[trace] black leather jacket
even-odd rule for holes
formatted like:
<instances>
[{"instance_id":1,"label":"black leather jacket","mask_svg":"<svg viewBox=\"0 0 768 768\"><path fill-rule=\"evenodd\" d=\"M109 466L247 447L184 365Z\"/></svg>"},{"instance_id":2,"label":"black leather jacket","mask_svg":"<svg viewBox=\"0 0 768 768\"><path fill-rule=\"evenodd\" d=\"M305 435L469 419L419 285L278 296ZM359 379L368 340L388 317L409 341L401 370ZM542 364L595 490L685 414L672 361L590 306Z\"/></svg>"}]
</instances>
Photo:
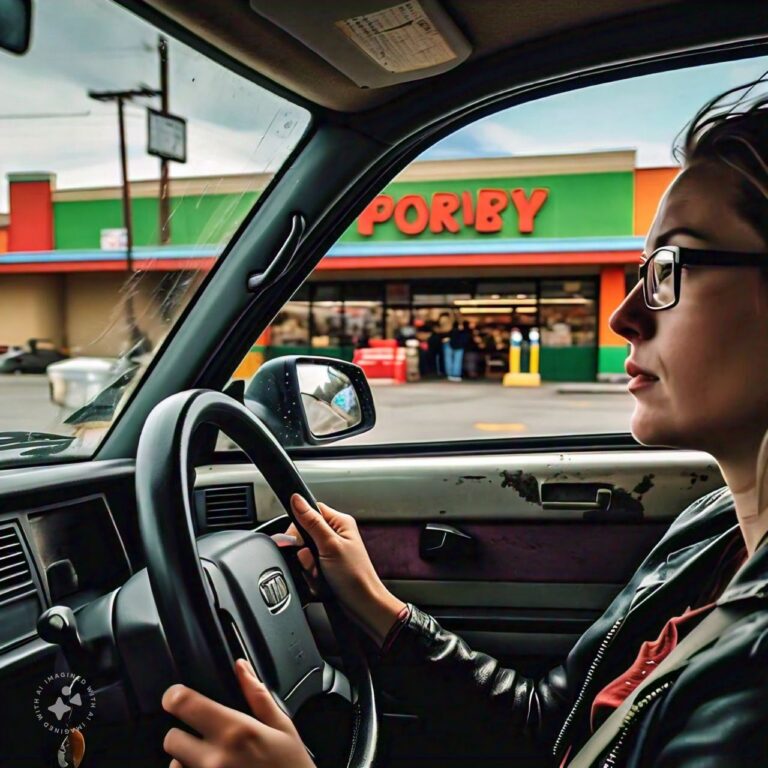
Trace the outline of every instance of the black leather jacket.
<instances>
[{"instance_id":1,"label":"black leather jacket","mask_svg":"<svg viewBox=\"0 0 768 768\"><path fill-rule=\"evenodd\" d=\"M444 629L431 617L413 605L410 617L379 665L383 685L401 701L426 714L448 732L452 730L500 747L516 743L541 750L537 765L559 765L570 746L569 758L575 755L590 735L589 713L595 694L631 666L643 641L655 639L669 618L680 614L696 599L713 573L725 548L739 532L732 499L727 487L699 499L678 518L602 616L582 635L563 664L536 681L503 667L491 656L471 650L460 637ZM768 546L762 546L738 572L720 600L741 604L748 614L730 627L715 644L695 655L669 688L653 697L622 736L595 765L669 768L690 768L768 766Z\"/></svg>"}]
</instances>

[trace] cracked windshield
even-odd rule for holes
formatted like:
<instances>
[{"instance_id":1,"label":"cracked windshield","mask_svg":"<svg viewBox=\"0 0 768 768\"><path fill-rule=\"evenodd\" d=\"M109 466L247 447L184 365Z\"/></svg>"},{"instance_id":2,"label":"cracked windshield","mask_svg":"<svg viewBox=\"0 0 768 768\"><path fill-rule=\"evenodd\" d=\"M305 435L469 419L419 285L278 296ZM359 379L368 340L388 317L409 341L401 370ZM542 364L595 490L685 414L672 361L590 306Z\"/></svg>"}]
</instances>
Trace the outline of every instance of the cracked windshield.
<instances>
[{"instance_id":1,"label":"cracked windshield","mask_svg":"<svg viewBox=\"0 0 768 768\"><path fill-rule=\"evenodd\" d=\"M120 6L101 0L40 0L35 4L31 46L24 56L0 51L0 448L0 463L91 454L208 270L302 136L310 114L164 35Z\"/></svg>"}]
</instances>

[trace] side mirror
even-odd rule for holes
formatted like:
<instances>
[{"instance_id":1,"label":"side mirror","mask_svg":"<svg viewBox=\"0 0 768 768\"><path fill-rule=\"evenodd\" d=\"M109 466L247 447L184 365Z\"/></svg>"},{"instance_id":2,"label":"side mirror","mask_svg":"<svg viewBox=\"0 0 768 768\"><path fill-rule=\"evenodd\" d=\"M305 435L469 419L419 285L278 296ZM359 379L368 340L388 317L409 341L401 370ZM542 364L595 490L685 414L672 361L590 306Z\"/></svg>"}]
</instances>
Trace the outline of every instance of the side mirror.
<instances>
[{"instance_id":1,"label":"side mirror","mask_svg":"<svg viewBox=\"0 0 768 768\"><path fill-rule=\"evenodd\" d=\"M263 364L245 390L245 405L264 421L283 447L290 447L325 444L366 432L375 426L375 410L371 390L364 373L358 366L348 362L330 358L301 356L287 356L274 359Z\"/></svg>"},{"instance_id":2,"label":"side mirror","mask_svg":"<svg viewBox=\"0 0 768 768\"><path fill-rule=\"evenodd\" d=\"M0 0L0 48L18 54L23 54L28 50L30 42L32 21L32 0Z\"/></svg>"}]
</instances>

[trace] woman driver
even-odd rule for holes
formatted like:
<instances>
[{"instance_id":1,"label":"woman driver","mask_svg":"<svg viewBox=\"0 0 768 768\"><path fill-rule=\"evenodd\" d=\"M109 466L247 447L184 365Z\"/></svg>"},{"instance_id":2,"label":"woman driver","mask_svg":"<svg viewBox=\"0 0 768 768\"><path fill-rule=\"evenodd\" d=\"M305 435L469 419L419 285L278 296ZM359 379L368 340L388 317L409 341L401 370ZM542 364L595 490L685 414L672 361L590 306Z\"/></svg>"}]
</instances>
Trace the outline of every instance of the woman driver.
<instances>
[{"instance_id":1,"label":"woman driver","mask_svg":"<svg viewBox=\"0 0 768 768\"><path fill-rule=\"evenodd\" d=\"M635 405L630 428L640 443L702 450L715 456L727 486L702 498L683 512L603 615L580 639L562 665L534 681L475 651L425 613L390 594L372 567L353 518L322 505L317 512L296 495L293 510L319 549L323 573L344 606L380 649L379 665L387 668L386 681L400 701L428 712L448 730L516 744L528 740L547 756L537 764L568 765L592 734L657 665L706 617L726 588L745 615L668 680L645 689L631 716L593 766L765 766L768 760L768 546L760 546L768 529L768 438L758 461L761 441L768 428L768 98L745 100L751 89L733 105L722 104L737 88L706 104L690 124L683 147L683 168L662 199L648 238L641 280L611 317L611 327L629 341L632 352L626 364ZM167 689L162 706L198 731L202 738L172 728L163 743L177 768L306 768L312 764L293 726L241 660L237 672L255 719L225 708L178 684ZM308 548L298 552L310 583L317 572ZM764 581L750 596L738 586Z\"/></svg>"}]
</instances>

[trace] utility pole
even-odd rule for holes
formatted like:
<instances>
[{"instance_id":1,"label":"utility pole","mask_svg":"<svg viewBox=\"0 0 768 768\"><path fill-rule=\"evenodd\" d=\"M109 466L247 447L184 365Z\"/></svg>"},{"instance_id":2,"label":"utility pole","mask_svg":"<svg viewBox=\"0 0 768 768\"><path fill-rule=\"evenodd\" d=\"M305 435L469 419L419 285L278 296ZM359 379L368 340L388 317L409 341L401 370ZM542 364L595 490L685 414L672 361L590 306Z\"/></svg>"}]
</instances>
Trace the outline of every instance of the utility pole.
<instances>
[{"instance_id":1,"label":"utility pole","mask_svg":"<svg viewBox=\"0 0 768 768\"><path fill-rule=\"evenodd\" d=\"M169 166L169 161L165 158L160 158L159 214L159 238L161 246L169 243L171 239L170 224ZM162 113L169 114L168 63L168 46L167 39L161 35L158 39L158 49L160 65L160 87L161 109Z\"/></svg>"},{"instance_id":2,"label":"utility pole","mask_svg":"<svg viewBox=\"0 0 768 768\"><path fill-rule=\"evenodd\" d=\"M87 96L101 102L117 102L118 115L122 185L122 198L123 222L126 233L126 267L129 273L133 274L133 247L132 214L131 210L127 160L127 147L124 116L124 103L136 97L152 97L160 95L158 91L144 87L137 89L118 91L89 91ZM136 320L132 293L130 289L126 296L126 317L132 345L141 341L142 335L137 325Z\"/></svg>"}]
</instances>

